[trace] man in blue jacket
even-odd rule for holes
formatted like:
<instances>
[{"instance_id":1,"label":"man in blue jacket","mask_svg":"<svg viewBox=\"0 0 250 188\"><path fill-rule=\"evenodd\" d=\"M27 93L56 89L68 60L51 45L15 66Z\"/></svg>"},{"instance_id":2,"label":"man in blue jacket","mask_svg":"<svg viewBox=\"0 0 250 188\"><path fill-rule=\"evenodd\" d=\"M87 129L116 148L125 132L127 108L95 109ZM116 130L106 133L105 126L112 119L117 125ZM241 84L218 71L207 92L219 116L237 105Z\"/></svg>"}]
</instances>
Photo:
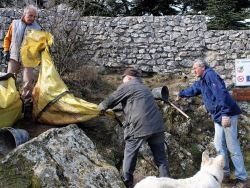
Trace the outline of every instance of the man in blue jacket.
<instances>
[{"instance_id":1,"label":"man in blue jacket","mask_svg":"<svg viewBox=\"0 0 250 188\"><path fill-rule=\"evenodd\" d=\"M238 115L242 112L227 90L224 82L222 79L212 68L208 67L206 62L202 59L197 59L193 65L195 76L201 78L192 85L192 86L186 89L179 92L177 99L178 100L183 97L191 97L196 96L201 94L204 103L207 110L211 115L214 122L215 128L215 132L214 141L215 147L218 153L224 155L225 164L224 168L225 176L224 180L230 180L230 175L229 160L227 151L230 151L230 156L235 168L235 177L237 178L235 184L233 188L247 188L247 173L244 164L244 160L241 151L239 142L237 138L237 125Z\"/></svg>"},{"instance_id":2,"label":"man in blue jacket","mask_svg":"<svg viewBox=\"0 0 250 188\"><path fill-rule=\"evenodd\" d=\"M129 68L125 70L123 77L123 84L120 85L117 90L113 92L110 96L99 104L99 109L103 112L109 108L112 108L121 103L125 117L126 122L124 126L124 133L125 145L123 167L123 172L124 182L127 188L133 188L133 174L135 170L138 152L143 143L147 142L150 147L153 154L155 164L156 164L159 169L160 175L161 177L165 177L169 176L168 167L165 149L164 140L164 133L165 129L163 119L161 114L150 89L144 85L140 77L140 73L137 69Z\"/></svg>"}]
</instances>

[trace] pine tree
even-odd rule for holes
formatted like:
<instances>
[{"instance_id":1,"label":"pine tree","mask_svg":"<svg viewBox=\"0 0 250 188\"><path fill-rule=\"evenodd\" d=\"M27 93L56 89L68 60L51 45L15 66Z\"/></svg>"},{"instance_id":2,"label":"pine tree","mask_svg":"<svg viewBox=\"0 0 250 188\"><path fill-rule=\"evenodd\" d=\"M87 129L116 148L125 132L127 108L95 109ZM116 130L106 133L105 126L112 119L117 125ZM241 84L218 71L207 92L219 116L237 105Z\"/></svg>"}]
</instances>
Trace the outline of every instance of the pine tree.
<instances>
[{"instance_id":1,"label":"pine tree","mask_svg":"<svg viewBox=\"0 0 250 188\"><path fill-rule=\"evenodd\" d=\"M208 26L209 29L218 29L222 30L235 29L247 29L247 27L244 23L240 22L246 18L246 12L242 11L241 9L236 11L236 7L237 1L233 0L208 0L207 6L206 13L209 17L209 21Z\"/></svg>"},{"instance_id":2,"label":"pine tree","mask_svg":"<svg viewBox=\"0 0 250 188\"><path fill-rule=\"evenodd\" d=\"M168 15L174 15L178 13L178 11L174 9L171 5L175 5L176 4L175 0L133 0L131 4L132 6L131 12L133 16L151 15L157 16Z\"/></svg>"}]
</instances>

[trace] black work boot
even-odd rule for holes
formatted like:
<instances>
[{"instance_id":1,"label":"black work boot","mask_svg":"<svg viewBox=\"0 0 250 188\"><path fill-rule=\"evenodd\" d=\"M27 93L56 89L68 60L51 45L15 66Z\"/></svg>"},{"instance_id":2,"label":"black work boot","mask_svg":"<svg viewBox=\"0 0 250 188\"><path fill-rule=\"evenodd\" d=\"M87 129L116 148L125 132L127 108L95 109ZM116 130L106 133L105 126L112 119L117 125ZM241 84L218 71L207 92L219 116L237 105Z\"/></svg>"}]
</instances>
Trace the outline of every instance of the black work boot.
<instances>
[{"instance_id":1,"label":"black work boot","mask_svg":"<svg viewBox=\"0 0 250 188\"><path fill-rule=\"evenodd\" d=\"M248 188L248 184L247 180L244 180L236 179L235 185L231 188Z\"/></svg>"},{"instance_id":2,"label":"black work boot","mask_svg":"<svg viewBox=\"0 0 250 188\"><path fill-rule=\"evenodd\" d=\"M127 188L133 188L134 186L133 185L133 181L129 180L125 180L125 179L123 176L122 179L126 187Z\"/></svg>"},{"instance_id":3,"label":"black work boot","mask_svg":"<svg viewBox=\"0 0 250 188\"><path fill-rule=\"evenodd\" d=\"M230 177L231 176L227 174L225 175L224 176L222 183L225 184L234 184L235 182L235 180Z\"/></svg>"},{"instance_id":4,"label":"black work boot","mask_svg":"<svg viewBox=\"0 0 250 188\"><path fill-rule=\"evenodd\" d=\"M127 184L125 183L126 188L133 188L134 187L133 184Z\"/></svg>"},{"instance_id":5,"label":"black work boot","mask_svg":"<svg viewBox=\"0 0 250 188\"><path fill-rule=\"evenodd\" d=\"M24 104L24 118L27 119L32 119L32 115L33 103L32 102L28 102Z\"/></svg>"}]
</instances>

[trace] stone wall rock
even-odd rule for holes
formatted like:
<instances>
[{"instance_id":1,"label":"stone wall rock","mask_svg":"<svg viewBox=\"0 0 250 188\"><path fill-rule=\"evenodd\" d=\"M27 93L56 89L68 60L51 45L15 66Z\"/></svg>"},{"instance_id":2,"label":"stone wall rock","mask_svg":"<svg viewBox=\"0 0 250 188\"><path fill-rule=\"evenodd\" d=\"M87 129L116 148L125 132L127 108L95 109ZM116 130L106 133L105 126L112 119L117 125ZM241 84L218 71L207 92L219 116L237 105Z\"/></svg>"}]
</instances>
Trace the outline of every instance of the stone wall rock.
<instances>
[{"instance_id":1,"label":"stone wall rock","mask_svg":"<svg viewBox=\"0 0 250 188\"><path fill-rule=\"evenodd\" d=\"M234 80L234 60L242 58L250 58L250 30L235 31L231 30L227 31L207 30L206 21L205 16L164 16L156 17L152 16L130 17L97 17L93 16L87 17L78 17L77 12L68 11L67 6L61 5L50 10L40 9L38 21L46 30L49 22L52 22L53 16L66 18L62 21L64 25L69 25L76 21L79 22L81 29L77 31L82 33L82 39L83 47L78 55L82 58L82 63L92 63L98 65L109 67L119 67L136 66L146 72L167 73L189 74L191 65L193 60L198 57L205 57L208 61L211 67L215 68L230 85ZM22 9L0 9L1 17L0 40L2 41L5 33L11 20L21 16Z\"/></svg>"},{"instance_id":2,"label":"stone wall rock","mask_svg":"<svg viewBox=\"0 0 250 188\"><path fill-rule=\"evenodd\" d=\"M192 16L162 16L156 17L152 16L130 17L98 17L94 16L86 17L82 17L76 12L70 11L66 5L60 5L49 10L40 9L38 21L45 30L51 30L50 26L59 28L59 33L68 32L74 26L80 27L76 31L79 36L78 40L82 42L82 46L74 56L73 59L80 59L82 64L90 64L103 67L107 69L123 69L130 66L137 67L145 72L163 74L186 75L191 85L194 79L191 73L192 61L199 57L203 57L208 61L209 65L217 71L225 81L227 85L235 84L235 59L250 58L250 30L207 30L206 20L205 16L196 15ZM1 46L5 34L12 19L21 17L22 9L0 9L0 18L1 22L0 29L0 38ZM242 102L244 115L243 121L249 124L250 120L250 107L249 102ZM60 23L54 22L62 18Z\"/></svg>"},{"instance_id":3,"label":"stone wall rock","mask_svg":"<svg viewBox=\"0 0 250 188\"><path fill-rule=\"evenodd\" d=\"M76 188L74 187L97 188L123 188L124 185L116 168L105 161L101 155L97 152L95 146L91 140L86 136L84 132L75 125L70 125L63 128L56 128L48 130L37 137L18 147L13 151L8 154L5 158L0 161L0 187L42 187L46 188L57 187L69 187Z\"/></svg>"}]
</instances>

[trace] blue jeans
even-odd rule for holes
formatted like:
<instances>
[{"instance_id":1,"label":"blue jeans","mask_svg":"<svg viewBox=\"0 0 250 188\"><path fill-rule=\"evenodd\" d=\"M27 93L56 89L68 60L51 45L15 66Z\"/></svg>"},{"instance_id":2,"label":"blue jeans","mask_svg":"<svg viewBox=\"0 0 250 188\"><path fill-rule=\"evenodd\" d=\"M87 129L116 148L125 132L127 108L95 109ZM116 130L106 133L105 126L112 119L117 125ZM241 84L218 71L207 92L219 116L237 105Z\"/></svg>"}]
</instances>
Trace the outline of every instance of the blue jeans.
<instances>
[{"instance_id":1,"label":"blue jeans","mask_svg":"<svg viewBox=\"0 0 250 188\"><path fill-rule=\"evenodd\" d=\"M159 134L154 134L149 136L141 137L138 138L130 137L125 140L125 149L124 153L123 170L123 176L126 187L133 187L133 175L136 165L137 158L139 150L143 143L146 141L151 149L152 153L153 153L154 161L158 168L160 173L160 177L165 177L169 176L168 166L165 149L164 140L164 133L157 133Z\"/></svg>"},{"instance_id":2,"label":"blue jeans","mask_svg":"<svg viewBox=\"0 0 250 188\"><path fill-rule=\"evenodd\" d=\"M238 179L242 180L246 180L248 176L244 165L244 161L243 156L241 152L240 145L237 136L238 132L237 130L237 126L238 116L232 116L231 119L231 126L229 127L224 128L221 124L215 123L215 132L214 141L215 147L218 153L223 155L225 160L224 173L228 175L230 174L228 151L229 151L231 159L235 168L235 177Z\"/></svg>"}]
</instances>

